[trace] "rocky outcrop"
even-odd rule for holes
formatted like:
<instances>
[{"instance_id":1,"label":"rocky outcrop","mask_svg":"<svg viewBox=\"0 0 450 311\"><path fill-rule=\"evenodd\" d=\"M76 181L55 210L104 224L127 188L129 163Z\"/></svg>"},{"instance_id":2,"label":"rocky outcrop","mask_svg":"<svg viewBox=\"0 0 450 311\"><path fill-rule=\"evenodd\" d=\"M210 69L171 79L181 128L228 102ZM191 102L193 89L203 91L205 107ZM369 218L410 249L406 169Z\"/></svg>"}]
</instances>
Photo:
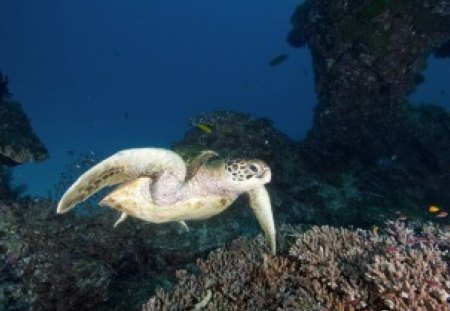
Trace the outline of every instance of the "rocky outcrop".
<instances>
[{"instance_id":1,"label":"rocky outcrop","mask_svg":"<svg viewBox=\"0 0 450 311\"><path fill-rule=\"evenodd\" d=\"M23 111L20 103L6 99L2 99L0 102L0 165L15 165L30 161L40 161L45 160L48 156L47 149L32 130L29 119Z\"/></svg>"},{"instance_id":2,"label":"rocky outcrop","mask_svg":"<svg viewBox=\"0 0 450 311\"><path fill-rule=\"evenodd\" d=\"M292 18L293 29L287 40L294 46L302 46L306 44L310 48L313 59L316 87L319 103L314 116L314 125L307 138L307 143L315 150L314 154L321 154L327 157L329 161L334 158L338 162L352 157L373 163L383 156L393 155L398 152L398 142L403 138L414 118L407 113L412 109L404 99L423 79L421 74L426 65L426 59L434 49L443 45L450 37L450 6L447 1L439 0L424 1L376 0L350 1L330 0L306 1L298 7ZM443 133L435 132L435 138Z\"/></svg>"},{"instance_id":3,"label":"rocky outcrop","mask_svg":"<svg viewBox=\"0 0 450 311\"><path fill-rule=\"evenodd\" d=\"M450 183L450 113L443 108L433 105L419 105L408 102L407 97L424 78L422 72L426 66L426 60L433 52L440 57L446 57L450 35L450 3L445 0L417 1L379 0L346 1L334 0L306 1L297 8L291 20L293 28L287 39L295 47L308 46L312 54L315 77L315 86L319 102L315 110L313 126L302 145L301 153L307 167L320 177L297 187L297 196L304 203L315 208L316 218L345 220L352 219L353 223L368 224L367 220L377 221L373 216L401 210L422 218L426 212L426 206L437 203L443 206L450 206L450 196L447 188Z\"/></svg>"}]
</instances>

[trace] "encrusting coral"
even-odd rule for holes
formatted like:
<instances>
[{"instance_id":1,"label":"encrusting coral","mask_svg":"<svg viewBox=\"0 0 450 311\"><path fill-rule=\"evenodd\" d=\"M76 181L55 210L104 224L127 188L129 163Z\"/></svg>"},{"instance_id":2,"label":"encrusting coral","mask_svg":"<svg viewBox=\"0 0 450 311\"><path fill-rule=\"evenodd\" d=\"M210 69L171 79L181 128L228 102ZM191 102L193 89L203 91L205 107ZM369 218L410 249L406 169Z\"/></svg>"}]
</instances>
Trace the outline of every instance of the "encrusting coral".
<instances>
[{"instance_id":1,"label":"encrusting coral","mask_svg":"<svg viewBox=\"0 0 450 311\"><path fill-rule=\"evenodd\" d=\"M228 248L223 248L212 252L207 259L198 261L199 275L192 275L183 270L178 272L179 284L170 292L159 290L144 306L143 311L164 310L336 310L340 311L365 310L449 310L450 283L448 261L448 250L450 246L450 234L444 229L431 224L411 223L407 225L401 221L387 223L383 233L379 234L365 230L352 230L327 226L315 227L303 232L295 227L285 226L280 230L285 239L295 238L286 256L271 257L263 252L267 251L260 236L250 241L241 239L237 240Z\"/></svg>"}]
</instances>

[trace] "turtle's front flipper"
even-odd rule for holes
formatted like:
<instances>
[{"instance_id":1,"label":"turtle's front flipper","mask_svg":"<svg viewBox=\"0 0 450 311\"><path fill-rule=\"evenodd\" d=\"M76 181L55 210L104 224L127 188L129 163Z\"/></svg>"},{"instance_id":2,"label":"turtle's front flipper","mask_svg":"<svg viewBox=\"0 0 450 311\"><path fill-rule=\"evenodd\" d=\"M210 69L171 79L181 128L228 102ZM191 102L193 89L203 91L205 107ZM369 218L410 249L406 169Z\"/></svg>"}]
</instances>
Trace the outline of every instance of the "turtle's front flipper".
<instances>
[{"instance_id":1,"label":"turtle's front flipper","mask_svg":"<svg viewBox=\"0 0 450 311\"><path fill-rule=\"evenodd\" d=\"M135 148L121 151L106 159L94 166L79 177L65 193L58 204L57 209L57 213L64 213L71 209L77 204L83 202L95 193L103 188L127 181L133 179L146 176L151 177L157 177L164 173L170 176L181 184L184 180L186 175L186 170L185 163L179 155L169 150L157 148Z\"/></svg>"},{"instance_id":2,"label":"turtle's front flipper","mask_svg":"<svg viewBox=\"0 0 450 311\"><path fill-rule=\"evenodd\" d=\"M252 190L248 191L250 201L250 205L253 210L260 225L265 233L271 247L272 252L275 256L276 252L276 234L273 216L269 194L264 186L261 186Z\"/></svg>"}]
</instances>

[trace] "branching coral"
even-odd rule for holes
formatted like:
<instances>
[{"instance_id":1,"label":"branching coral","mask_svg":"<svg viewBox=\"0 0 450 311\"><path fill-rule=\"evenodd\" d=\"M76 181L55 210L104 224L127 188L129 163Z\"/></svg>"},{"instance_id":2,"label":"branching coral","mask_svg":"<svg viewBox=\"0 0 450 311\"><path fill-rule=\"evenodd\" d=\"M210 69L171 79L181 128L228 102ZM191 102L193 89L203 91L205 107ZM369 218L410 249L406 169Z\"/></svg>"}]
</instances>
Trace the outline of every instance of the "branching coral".
<instances>
[{"instance_id":1,"label":"branching coral","mask_svg":"<svg viewBox=\"0 0 450 311\"><path fill-rule=\"evenodd\" d=\"M377 299L381 300L386 307L392 310L447 310L450 296L450 282L448 262L443 258L450 243L448 233L441 231L436 227L428 225L418 225L408 227L402 222L390 222L388 230L390 239L378 240L374 239L375 243L386 245L385 252L373 255L365 273L366 279L375 286L375 290L378 294ZM418 236L416 230L421 230Z\"/></svg>"},{"instance_id":2,"label":"branching coral","mask_svg":"<svg viewBox=\"0 0 450 311\"><path fill-rule=\"evenodd\" d=\"M311 297L305 292L300 284L303 280L295 277L296 264L284 257L272 257L263 253L266 249L262 245L262 239L258 238L251 241L241 239L237 240L227 249L219 249L211 253L206 260L198 260L198 266L201 272L200 276L190 275L185 271L178 271L179 283L171 293L160 290L148 302L144 307L144 311L161 310L199 310L201 306L205 310L275 310L279 307L283 310L313 310L313 302Z\"/></svg>"},{"instance_id":3,"label":"branching coral","mask_svg":"<svg viewBox=\"0 0 450 311\"><path fill-rule=\"evenodd\" d=\"M143 311L164 310L332 310L342 311L363 310L449 310L448 296L450 292L448 266L443 256L450 243L449 235L439 227L428 224L413 223L407 226L401 222L389 222L384 233L379 235L370 231L345 229L326 226L314 227L302 233L285 227L280 230L285 237L295 235L295 241L290 248L288 257L271 257L263 253L265 250L258 238L252 241L237 240L227 249L220 249L211 253L207 259L198 261L200 276L190 275L185 271L178 271L179 283L172 292L160 290L144 305Z\"/></svg>"},{"instance_id":4,"label":"branching coral","mask_svg":"<svg viewBox=\"0 0 450 311\"><path fill-rule=\"evenodd\" d=\"M442 246L448 246L449 240L448 235L437 227L427 224L413 223L407 226L402 222L387 222L386 234L379 235L368 231L360 230L353 231L328 227L314 227L309 231L300 235L290 250L290 254L297 258L301 263L299 271L308 276L315 285L314 292L320 294L316 297L327 309L351 305L356 308L362 308L369 306L378 310L386 309L393 310L427 310L446 310L449 306L447 301L450 291L450 279L448 275L448 266L443 257L445 253Z\"/></svg>"}]
</instances>

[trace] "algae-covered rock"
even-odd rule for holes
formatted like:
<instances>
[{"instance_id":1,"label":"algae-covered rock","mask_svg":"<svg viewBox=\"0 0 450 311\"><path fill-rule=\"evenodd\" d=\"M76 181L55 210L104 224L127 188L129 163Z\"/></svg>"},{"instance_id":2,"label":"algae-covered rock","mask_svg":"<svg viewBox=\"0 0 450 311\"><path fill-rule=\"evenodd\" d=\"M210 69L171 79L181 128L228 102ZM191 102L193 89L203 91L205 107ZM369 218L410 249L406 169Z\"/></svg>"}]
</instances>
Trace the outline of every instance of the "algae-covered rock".
<instances>
[{"instance_id":1,"label":"algae-covered rock","mask_svg":"<svg viewBox=\"0 0 450 311\"><path fill-rule=\"evenodd\" d=\"M395 129L404 116L405 97L410 94L423 79L421 75L426 63L426 59L436 48L442 46L445 50L445 43L450 37L450 8L448 1L434 0L429 1L375 0L347 1L331 0L320 0L316 1L306 1L298 7L291 20L293 27L288 39L293 46L303 46L298 41L305 41L311 50L319 103L315 111L313 127L307 136L307 142L311 148L315 149L314 156L323 155L333 164L344 162L351 158L369 162L373 164L378 156L393 152L403 133Z\"/></svg>"},{"instance_id":2,"label":"algae-covered rock","mask_svg":"<svg viewBox=\"0 0 450 311\"><path fill-rule=\"evenodd\" d=\"M318 104L315 110L313 126L302 145L300 153L310 177L289 190L310 212L310 219L324 219L325 223L365 224L377 221L376 217L399 210L411 217L427 217L427 206L434 204L445 206L450 205L450 195L447 189L450 182L450 115L445 109L430 105L416 105L408 101L407 97L423 79L422 73L426 66L427 57L434 52L441 57L445 56L450 36L450 6L447 1L437 0L424 1L378 0L344 1L335 0L307 0L298 6L291 19L293 28L287 40L294 46L309 46L313 60Z\"/></svg>"},{"instance_id":3,"label":"algae-covered rock","mask_svg":"<svg viewBox=\"0 0 450 311\"><path fill-rule=\"evenodd\" d=\"M30 121L22 109L20 103L10 100L4 99L0 99L0 164L11 165L15 165L30 161L40 161L44 160L49 156L46 148L33 131L30 124Z\"/></svg>"}]
</instances>

